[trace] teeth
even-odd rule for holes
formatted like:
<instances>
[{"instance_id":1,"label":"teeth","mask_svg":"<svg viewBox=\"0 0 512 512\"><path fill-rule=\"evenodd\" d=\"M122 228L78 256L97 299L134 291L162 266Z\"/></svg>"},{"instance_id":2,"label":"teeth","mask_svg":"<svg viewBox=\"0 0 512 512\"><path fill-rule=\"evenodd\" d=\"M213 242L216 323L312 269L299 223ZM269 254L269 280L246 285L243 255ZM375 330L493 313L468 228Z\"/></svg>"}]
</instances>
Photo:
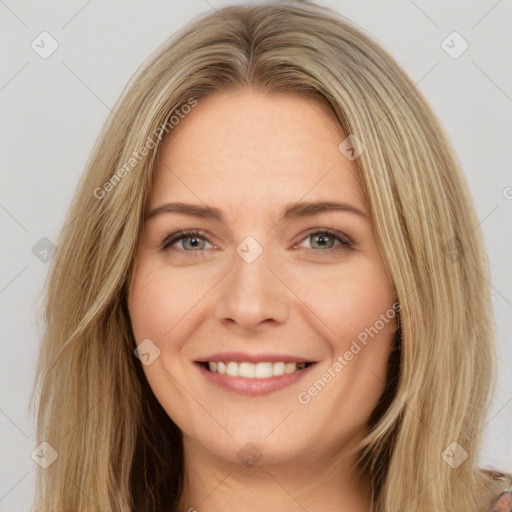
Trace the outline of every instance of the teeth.
<instances>
[{"instance_id":1,"label":"teeth","mask_svg":"<svg viewBox=\"0 0 512 512\"><path fill-rule=\"evenodd\" d=\"M239 376L239 365L235 362L229 362L228 361L227 366L226 374L234 377Z\"/></svg>"},{"instance_id":2,"label":"teeth","mask_svg":"<svg viewBox=\"0 0 512 512\"><path fill-rule=\"evenodd\" d=\"M286 363L285 366L285 374L292 373L296 370L296 365L293 363Z\"/></svg>"},{"instance_id":3,"label":"teeth","mask_svg":"<svg viewBox=\"0 0 512 512\"><path fill-rule=\"evenodd\" d=\"M214 373L226 374L233 377L256 378L270 378L274 376L280 376L298 371L306 367L306 363L264 362L260 362L255 364L247 362L238 363L232 362L209 362L208 365L210 371Z\"/></svg>"},{"instance_id":4,"label":"teeth","mask_svg":"<svg viewBox=\"0 0 512 512\"><path fill-rule=\"evenodd\" d=\"M273 375L275 376L279 376L284 375L285 371L285 366L286 366L284 362L275 362L277 363L273 363Z\"/></svg>"},{"instance_id":5,"label":"teeth","mask_svg":"<svg viewBox=\"0 0 512 512\"><path fill-rule=\"evenodd\" d=\"M255 365L253 364L248 363L244 362L239 365L238 370L238 376L240 376L246 378L255 378L256 376ZM237 363L232 363L235 364Z\"/></svg>"},{"instance_id":6,"label":"teeth","mask_svg":"<svg viewBox=\"0 0 512 512\"><path fill-rule=\"evenodd\" d=\"M217 365L217 372L221 374L226 374L226 366L224 362L218 362Z\"/></svg>"},{"instance_id":7,"label":"teeth","mask_svg":"<svg viewBox=\"0 0 512 512\"><path fill-rule=\"evenodd\" d=\"M259 378L268 378L273 376L273 367L272 363L268 362L260 362L255 365L255 369L256 377Z\"/></svg>"}]
</instances>

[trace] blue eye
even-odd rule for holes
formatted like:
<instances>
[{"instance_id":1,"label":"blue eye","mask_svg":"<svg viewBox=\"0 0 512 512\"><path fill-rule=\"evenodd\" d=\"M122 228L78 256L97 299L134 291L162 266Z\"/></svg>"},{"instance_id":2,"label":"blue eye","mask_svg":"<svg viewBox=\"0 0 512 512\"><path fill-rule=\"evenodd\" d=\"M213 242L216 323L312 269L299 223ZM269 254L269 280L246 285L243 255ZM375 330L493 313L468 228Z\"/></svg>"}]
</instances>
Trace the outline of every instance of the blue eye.
<instances>
[{"instance_id":1,"label":"blue eye","mask_svg":"<svg viewBox=\"0 0 512 512\"><path fill-rule=\"evenodd\" d=\"M347 236L340 233L339 234L330 230L323 230L319 231L316 231L309 234L308 235L305 240L316 240L316 244L320 246L319 251L324 252L331 252L341 250L345 248L350 248L353 244L351 240ZM335 245L337 240L339 244ZM326 248L326 244L328 245Z\"/></svg>"},{"instance_id":2,"label":"blue eye","mask_svg":"<svg viewBox=\"0 0 512 512\"><path fill-rule=\"evenodd\" d=\"M186 241L191 242L190 249L185 248L185 243L182 244L182 249L187 252L201 252L204 248L202 242L210 242L198 231L181 231L172 234L165 238L161 245L161 249L163 250L167 249L171 246L181 241Z\"/></svg>"},{"instance_id":3,"label":"blue eye","mask_svg":"<svg viewBox=\"0 0 512 512\"><path fill-rule=\"evenodd\" d=\"M160 247L163 251L180 242L182 246L177 249L184 252L201 254L207 248L205 244L210 244L214 247L204 235L202 232L195 230L181 231L168 235L163 241ZM325 229L309 233L303 240L316 239L316 243L321 247L311 247L315 252L326 253L338 252L353 246L353 242L344 234L329 230Z\"/></svg>"}]
</instances>

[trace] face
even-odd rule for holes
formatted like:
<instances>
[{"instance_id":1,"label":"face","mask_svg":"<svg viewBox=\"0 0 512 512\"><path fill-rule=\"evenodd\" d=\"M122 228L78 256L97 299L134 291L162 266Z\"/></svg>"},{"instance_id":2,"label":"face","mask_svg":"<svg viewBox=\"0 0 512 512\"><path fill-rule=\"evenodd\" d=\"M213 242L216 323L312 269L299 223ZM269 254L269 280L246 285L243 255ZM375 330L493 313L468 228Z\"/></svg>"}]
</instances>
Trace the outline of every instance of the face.
<instances>
[{"instance_id":1,"label":"face","mask_svg":"<svg viewBox=\"0 0 512 512\"><path fill-rule=\"evenodd\" d=\"M143 369L155 396L183 433L185 448L237 463L249 459L278 463L301 458L330 457L361 439L370 415L384 389L387 361L396 329L393 288L381 258L355 164L337 148L346 137L326 104L290 94L243 90L204 97L162 143L145 214L146 219L138 247L128 303L135 340L148 354Z\"/></svg>"}]
</instances>

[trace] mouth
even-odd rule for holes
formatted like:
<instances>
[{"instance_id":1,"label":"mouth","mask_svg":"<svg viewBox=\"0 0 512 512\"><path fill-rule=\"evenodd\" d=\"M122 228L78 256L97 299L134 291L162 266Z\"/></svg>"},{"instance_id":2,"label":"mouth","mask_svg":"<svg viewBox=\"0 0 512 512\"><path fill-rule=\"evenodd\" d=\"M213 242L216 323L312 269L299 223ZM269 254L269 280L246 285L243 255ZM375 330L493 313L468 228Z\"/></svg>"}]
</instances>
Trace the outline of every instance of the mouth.
<instances>
[{"instance_id":1,"label":"mouth","mask_svg":"<svg viewBox=\"0 0 512 512\"><path fill-rule=\"evenodd\" d=\"M210 361L206 362L198 362L203 368L209 372L216 374L225 375L232 377L239 377L247 379L268 379L299 372L315 364L314 362L283 362L285 361L272 362L271 361L254 363L248 362L224 361Z\"/></svg>"},{"instance_id":2,"label":"mouth","mask_svg":"<svg viewBox=\"0 0 512 512\"><path fill-rule=\"evenodd\" d=\"M263 396L280 390L296 383L312 370L317 362L285 355L261 355L255 356L237 353L213 355L199 361L195 361L196 366L206 382L224 390L248 396Z\"/></svg>"}]
</instances>

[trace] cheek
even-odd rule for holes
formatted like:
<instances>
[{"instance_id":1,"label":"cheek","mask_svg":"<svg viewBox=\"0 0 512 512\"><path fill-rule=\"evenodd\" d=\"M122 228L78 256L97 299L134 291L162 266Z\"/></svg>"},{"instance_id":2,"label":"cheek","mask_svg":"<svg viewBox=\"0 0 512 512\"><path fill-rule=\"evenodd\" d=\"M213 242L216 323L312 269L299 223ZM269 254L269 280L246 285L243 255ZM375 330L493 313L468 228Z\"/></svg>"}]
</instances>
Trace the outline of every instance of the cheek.
<instances>
[{"instance_id":1,"label":"cheek","mask_svg":"<svg viewBox=\"0 0 512 512\"><path fill-rule=\"evenodd\" d=\"M140 264L134 273L134 277L129 299L130 316L135 337L138 344L142 339L149 338L154 339L157 344L173 337L173 331L183 327L185 317L189 319L194 317L199 310L198 305L205 294L205 281L198 278L197 273L189 272L172 272L162 267Z\"/></svg>"},{"instance_id":2,"label":"cheek","mask_svg":"<svg viewBox=\"0 0 512 512\"><path fill-rule=\"evenodd\" d=\"M356 434L364 428L372 412L377 405L386 385L388 361L396 329L396 317L392 308L394 296L391 286L381 274L376 274L363 286L359 279L346 279L343 286L329 287L329 300L316 300L315 290L311 289L307 299L318 316L328 324L327 337L330 358L323 362L321 371L302 385L298 400L301 405L300 413L295 419L300 423L314 425L317 432L321 432L326 440L339 436L340 432ZM329 422L325 423L325 417L329 418Z\"/></svg>"},{"instance_id":3,"label":"cheek","mask_svg":"<svg viewBox=\"0 0 512 512\"><path fill-rule=\"evenodd\" d=\"M396 330L396 316L393 308L394 300L393 287L382 266L376 263L369 262L347 270L342 269L335 275L316 276L315 285L304 287L304 301L316 315L317 330L323 332L328 341L330 360L325 365L325 371L330 372L324 379L335 382L324 395L337 395L333 403L343 402L349 407L356 409L363 413L362 403L367 404L368 411L375 405L384 389L387 376L387 365Z\"/></svg>"},{"instance_id":4,"label":"cheek","mask_svg":"<svg viewBox=\"0 0 512 512\"><path fill-rule=\"evenodd\" d=\"M360 260L355 264L334 271L326 267L325 272L315 274L314 279L306 278L301 289L302 299L316 315L319 322L324 324L327 329L323 330L332 341L331 345L337 351L346 351L347 342L360 336L364 341L365 335L370 336L369 331L375 336L376 328L380 339L393 337L396 328L396 324L392 307L394 302L393 287L382 265L377 262Z\"/></svg>"}]
</instances>

